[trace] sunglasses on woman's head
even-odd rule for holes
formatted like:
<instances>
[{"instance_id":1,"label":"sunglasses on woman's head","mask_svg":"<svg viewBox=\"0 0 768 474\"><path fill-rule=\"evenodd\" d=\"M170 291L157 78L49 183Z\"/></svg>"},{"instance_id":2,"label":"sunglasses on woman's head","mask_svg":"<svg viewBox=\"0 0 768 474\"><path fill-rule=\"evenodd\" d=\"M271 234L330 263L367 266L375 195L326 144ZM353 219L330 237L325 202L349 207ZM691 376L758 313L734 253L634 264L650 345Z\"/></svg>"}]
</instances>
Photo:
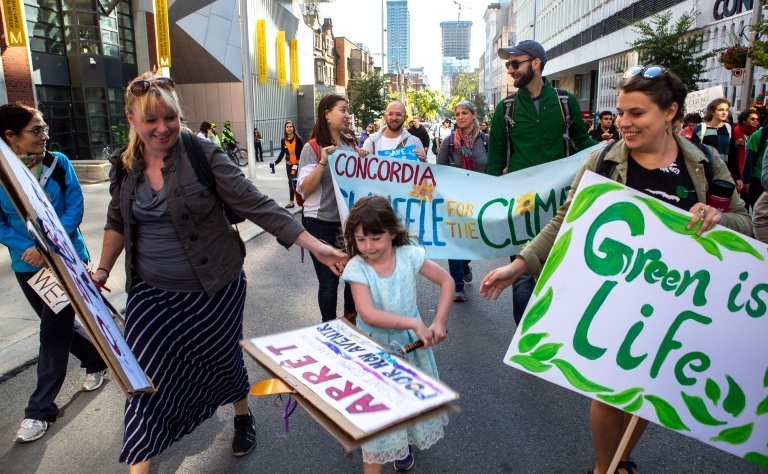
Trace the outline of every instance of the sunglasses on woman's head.
<instances>
[{"instance_id":1,"label":"sunglasses on woman's head","mask_svg":"<svg viewBox=\"0 0 768 474\"><path fill-rule=\"evenodd\" d=\"M171 90L175 88L175 83L171 78L163 77L157 77L151 80L137 80L130 84L128 88L129 92L135 96L140 97L146 95L153 85L163 88L167 90Z\"/></svg>"},{"instance_id":2,"label":"sunglasses on woman's head","mask_svg":"<svg viewBox=\"0 0 768 474\"><path fill-rule=\"evenodd\" d=\"M646 67L639 65L631 68L626 71L623 78L627 78L638 75L645 79L655 79L663 75L667 70L665 67L656 65Z\"/></svg>"}]
</instances>

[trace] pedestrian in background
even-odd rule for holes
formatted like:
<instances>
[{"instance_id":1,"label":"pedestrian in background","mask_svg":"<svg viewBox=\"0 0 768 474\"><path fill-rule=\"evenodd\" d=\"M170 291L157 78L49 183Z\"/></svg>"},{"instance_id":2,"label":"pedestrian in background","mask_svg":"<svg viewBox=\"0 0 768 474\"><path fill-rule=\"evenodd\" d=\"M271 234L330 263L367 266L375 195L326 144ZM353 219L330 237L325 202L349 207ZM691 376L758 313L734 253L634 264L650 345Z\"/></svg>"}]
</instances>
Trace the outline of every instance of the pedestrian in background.
<instances>
[{"instance_id":1,"label":"pedestrian in background","mask_svg":"<svg viewBox=\"0 0 768 474\"><path fill-rule=\"evenodd\" d=\"M459 128L443 141L436 160L437 164L457 167L462 169L479 173L485 173L486 169L487 155L488 135L480 130L476 109L473 103L465 100L457 103L454 109L454 116ZM448 264L450 274L455 284L454 302L466 302L466 294L464 290L464 284L472 281L473 277L469 260L449 259Z\"/></svg>"},{"instance_id":2,"label":"pedestrian in background","mask_svg":"<svg viewBox=\"0 0 768 474\"><path fill-rule=\"evenodd\" d=\"M44 436L51 424L56 421L60 411L55 401L66 377L69 353L78 358L87 375L80 390L92 391L102 386L107 367L84 329L75 319L75 310L68 304L57 313L50 308L28 282L36 274L47 264L28 232L25 220L20 217L4 189L0 187L0 242L8 248L11 260L11 268L25 297L40 319L39 341L40 345L37 366L37 385L28 402L23 420L16 436L16 441L22 443L34 441ZM48 127L39 111L20 103L0 105L0 128L3 140L37 179L61 222L81 260L87 264L89 257L84 240L79 230L84 210L84 198L75 172L68 158L63 153L46 151L46 144L49 139Z\"/></svg>"},{"instance_id":3,"label":"pedestrian in background","mask_svg":"<svg viewBox=\"0 0 768 474\"><path fill-rule=\"evenodd\" d=\"M257 162L263 162L263 151L262 144L263 138L261 133L258 128L259 127L254 127L254 138L255 154L255 158Z\"/></svg>"},{"instance_id":4,"label":"pedestrian in background","mask_svg":"<svg viewBox=\"0 0 768 474\"><path fill-rule=\"evenodd\" d=\"M737 174L733 176L736 185L742 197L747 203L750 206L747 188L748 181L744 181L743 177L746 161L746 145L751 135L757 131L759 124L759 116L756 109L753 108L740 112L737 118L737 125L733 127L732 137L729 153L729 163L733 162L737 170Z\"/></svg>"},{"instance_id":5,"label":"pedestrian in background","mask_svg":"<svg viewBox=\"0 0 768 474\"><path fill-rule=\"evenodd\" d=\"M697 124L701 123L702 119L699 113L694 112L685 115L682 121L682 127L680 131L679 130L679 135L687 139L692 139L693 131Z\"/></svg>"},{"instance_id":6,"label":"pedestrian in background","mask_svg":"<svg viewBox=\"0 0 768 474\"><path fill-rule=\"evenodd\" d=\"M411 243L406 230L385 197L373 195L361 198L350 211L344 231L344 240L347 253L351 258L343 274L343 279L350 284L359 314L356 326L384 347L390 347L391 342L403 347L418 340L423 341L424 347L406 354L408 361L432 377L439 378L431 346L443 341L447 335L446 325L450 310L454 287L451 276L437 264L426 258L424 249ZM424 451L444 436L443 425L448 422L446 417L437 417L389 434L377 437L362 445L364 474L381 474L385 463L393 462L396 471L407 471L414 466L413 445ZM420 316L417 304L417 274L425 277L440 287L440 294L433 322L428 328Z\"/></svg>"},{"instance_id":7,"label":"pedestrian in background","mask_svg":"<svg viewBox=\"0 0 768 474\"><path fill-rule=\"evenodd\" d=\"M305 144L301 152L296 190L304 199L302 222L307 231L321 241L331 243L338 243L342 234L341 220L337 206L331 173L328 163L328 157L338 149L355 152L355 143L350 141L346 137L351 119L348 100L339 94L331 93L322 97L318 104L316 121L312 129L309 142ZM336 319L338 295L339 275L331 271L320 261L313 256L313 265L318 281L318 304L323 322ZM343 303L344 316L352 321L356 316L355 306L349 285L344 284Z\"/></svg>"},{"instance_id":8,"label":"pedestrian in background","mask_svg":"<svg viewBox=\"0 0 768 474\"><path fill-rule=\"evenodd\" d=\"M426 156L429 150L430 137L429 133L426 128L422 125L419 117L415 116L410 127L407 131L412 135L417 137L421 142Z\"/></svg>"},{"instance_id":9,"label":"pedestrian in background","mask_svg":"<svg viewBox=\"0 0 768 474\"><path fill-rule=\"evenodd\" d=\"M683 82L671 71L660 66L637 66L628 70L620 81L617 108L621 122L623 140L616 143L604 157L604 161L616 163L610 178L691 213L689 228L701 224L696 233L700 235L719 224L747 235L752 235L752 226L738 193L734 190L729 209L725 213L705 204L708 184L703 167L708 165L709 160L700 149L672 131L673 123L681 118L687 90ZM497 299L500 293L522 275L528 272L538 276L552 249L555 239L585 171L601 172L597 168L603 149L590 154L576 175L566 201L554 217L512 263L491 271L481 282L480 292L487 299ZM590 421L597 465L588 473L605 474L615 454L632 415L597 400L591 400ZM633 474L637 472L637 465L629 459L648 422L640 419L623 453L616 473ZM713 178L733 182L725 164L715 155L714 160ZM677 189L695 189L684 197L679 197Z\"/></svg>"},{"instance_id":10,"label":"pedestrian in background","mask_svg":"<svg viewBox=\"0 0 768 474\"><path fill-rule=\"evenodd\" d=\"M131 473L149 473L154 458L214 414L219 405L234 404L233 456L242 456L252 451L256 443L255 421L248 407L248 379L240 346L246 285L243 269L245 245L225 216L223 203L277 237L285 248L294 243L310 250L315 259L334 268L342 268L347 256L312 237L291 215L266 196L260 193L222 151L207 141L200 141L181 126L182 111L173 80L147 72L131 81L125 92L125 111L130 127L128 148L111 156L110 195L101 259L93 278L104 284L119 255L125 250L127 298L125 320L125 339L156 388L156 393L136 393L125 402L125 430L120 462L127 462ZM206 192L206 186L199 181L185 141L200 148L217 184L215 192Z\"/></svg>"},{"instance_id":11,"label":"pedestrian in background","mask_svg":"<svg viewBox=\"0 0 768 474\"><path fill-rule=\"evenodd\" d=\"M569 127L564 121L565 109L561 108L558 92L542 74L547 60L546 53L540 42L525 40L512 47L498 49L499 58L506 60L505 66L517 89L513 106L508 112L505 99L497 103L491 124L492 130L496 130L490 137L488 151L487 173L496 176L564 158L569 155L566 148L571 148L563 136L568 137L579 151L599 143L590 138L581 119L581 111L577 100L571 93L567 93L567 108L572 121ZM513 288L513 317L518 326L536 283L528 274L515 280ZM510 114L514 126L510 126L506 114Z\"/></svg>"},{"instance_id":12,"label":"pedestrian in background","mask_svg":"<svg viewBox=\"0 0 768 474\"><path fill-rule=\"evenodd\" d=\"M371 123L366 126L366 127L361 133L358 140L358 147L362 148L365 141L368 137L374 133L374 125Z\"/></svg>"},{"instance_id":13,"label":"pedestrian in background","mask_svg":"<svg viewBox=\"0 0 768 474\"><path fill-rule=\"evenodd\" d=\"M741 177L737 161L731 162L729 158L731 143L732 127L728 120L730 103L726 99L720 98L714 100L708 104L706 113L701 122L695 126L691 138L692 141L711 146L717 150L722 161L726 163L733 177ZM740 179L737 183L737 191L740 193L743 184Z\"/></svg>"},{"instance_id":14,"label":"pedestrian in background","mask_svg":"<svg viewBox=\"0 0 768 474\"><path fill-rule=\"evenodd\" d=\"M199 130L196 135L201 139L209 141L214 142L213 136L215 136L212 129L212 124L206 121L203 121L200 126Z\"/></svg>"},{"instance_id":15,"label":"pedestrian in background","mask_svg":"<svg viewBox=\"0 0 768 474\"><path fill-rule=\"evenodd\" d=\"M288 179L289 193L289 203L284 207L289 208L295 207L294 199L295 189L295 184L298 174L298 166L299 162L296 154L303 149L303 141L296 131L292 121L286 121L284 125L284 136L281 140L281 150L279 156L272 165L273 169L275 165L279 164L284 157L286 161L286 170Z\"/></svg>"},{"instance_id":16,"label":"pedestrian in background","mask_svg":"<svg viewBox=\"0 0 768 474\"><path fill-rule=\"evenodd\" d=\"M599 113L599 122L598 126L589 132L589 137L596 141L601 142L612 140L619 140L620 138L617 128L614 125L614 118L613 113L607 110Z\"/></svg>"}]
</instances>

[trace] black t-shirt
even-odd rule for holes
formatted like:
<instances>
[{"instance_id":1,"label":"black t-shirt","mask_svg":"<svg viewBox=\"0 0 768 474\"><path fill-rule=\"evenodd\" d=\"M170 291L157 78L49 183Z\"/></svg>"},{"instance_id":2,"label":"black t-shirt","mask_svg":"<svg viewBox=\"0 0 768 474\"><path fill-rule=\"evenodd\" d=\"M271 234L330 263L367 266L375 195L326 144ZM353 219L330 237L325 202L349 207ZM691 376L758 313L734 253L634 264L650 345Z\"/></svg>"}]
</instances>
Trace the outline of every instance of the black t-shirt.
<instances>
[{"instance_id":1,"label":"black t-shirt","mask_svg":"<svg viewBox=\"0 0 768 474\"><path fill-rule=\"evenodd\" d=\"M682 153L680 150L676 159L669 167L649 170L638 164L630 154L628 159L627 180L627 186L673 205L687 212L698 200L694 186L686 167Z\"/></svg>"},{"instance_id":2,"label":"black t-shirt","mask_svg":"<svg viewBox=\"0 0 768 474\"><path fill-rule=\"evenodd\" d=\"M408 130L409 133L419 138L425 148L429 146L429 133L424 126L419 126L418 128L414 127L410 127Z\"/></svg>"}]
</instances>

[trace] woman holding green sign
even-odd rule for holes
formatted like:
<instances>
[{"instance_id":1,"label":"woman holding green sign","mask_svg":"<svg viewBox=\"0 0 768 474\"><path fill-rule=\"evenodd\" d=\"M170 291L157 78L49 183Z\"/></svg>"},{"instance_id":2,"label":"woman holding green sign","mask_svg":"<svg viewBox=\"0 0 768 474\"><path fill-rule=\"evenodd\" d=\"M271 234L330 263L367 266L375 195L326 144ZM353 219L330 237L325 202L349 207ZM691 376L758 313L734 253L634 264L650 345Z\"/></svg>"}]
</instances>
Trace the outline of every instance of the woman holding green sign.
<instances>
[{"instance_id":1,"label":"woman holding green sign","mask_svg":"<svg viewBox=\"0 0 768 474\"><path fill-rule=\"evenodd\" d=\"M699 235L719 224L747 235L752 236L752 224L726 165L712 149L698 147L673 132L672 125L683 117L683 106L687 93L687 88L673 72L661 66L636 66L628 70L620 81L617 108L622 139L610 147L590 154L575 177L568 198L555 217L512 263L489 272L481 282L480 292L485 299L495 299L522 274L530 272L538 279L584 172L590 170L692 213L687 229L700 225L695 234ZM614 407L593 399L589 412L597 465L589 473L606 474L632 416ZM647 425L647 420L640 420L623 452L616 472L622 474L637 474L637 466L630 459L631 452ZM727 193L715 195L716 189L725 189Z\"/></svg>"}]
</instances>

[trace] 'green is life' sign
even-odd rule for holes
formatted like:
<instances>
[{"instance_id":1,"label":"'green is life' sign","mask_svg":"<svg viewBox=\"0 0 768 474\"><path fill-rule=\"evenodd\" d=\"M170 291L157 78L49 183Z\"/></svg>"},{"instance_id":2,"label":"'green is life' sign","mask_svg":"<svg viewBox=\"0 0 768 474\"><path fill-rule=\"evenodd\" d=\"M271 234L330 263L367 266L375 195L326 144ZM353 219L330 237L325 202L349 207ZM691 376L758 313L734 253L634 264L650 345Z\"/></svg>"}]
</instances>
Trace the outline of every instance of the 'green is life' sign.
<instances>
[{"instance_id":1,"label":"'green is life' sign","mask_svg":"<svg viewBox=\"0 0 768 474\"><path fill-rule=\"evenodd\" d=\"M505 363L685 434L768 468L768 313L768 246L720 226L699 236L684 228L691 215L588 171L583 178L540 277L524 317L505 357Z\"/></svg>"}]
</instances>

